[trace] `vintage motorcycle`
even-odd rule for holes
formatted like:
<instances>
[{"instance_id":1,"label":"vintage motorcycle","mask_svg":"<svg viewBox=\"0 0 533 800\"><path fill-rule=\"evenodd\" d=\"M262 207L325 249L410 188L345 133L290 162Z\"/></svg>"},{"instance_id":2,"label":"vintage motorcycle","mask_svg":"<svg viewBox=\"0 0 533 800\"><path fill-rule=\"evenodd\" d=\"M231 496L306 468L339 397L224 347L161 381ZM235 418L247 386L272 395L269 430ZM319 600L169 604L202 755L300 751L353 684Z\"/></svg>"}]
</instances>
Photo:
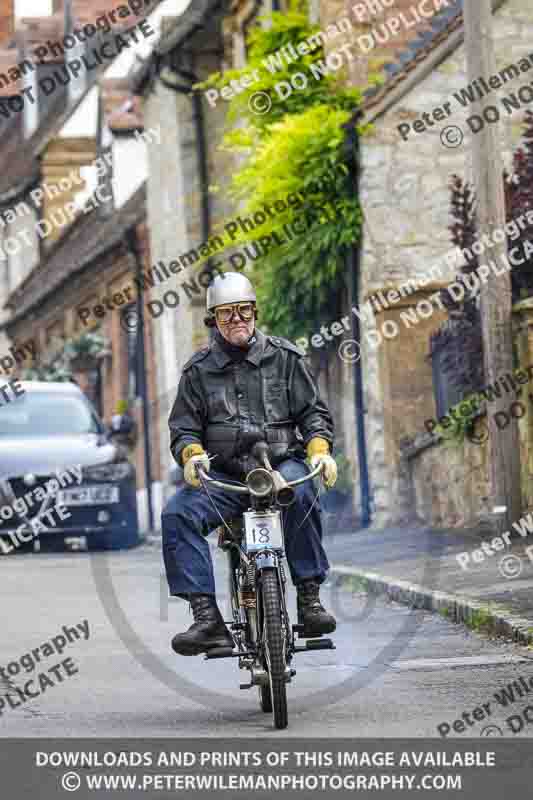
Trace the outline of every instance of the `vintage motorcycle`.
<instances>
[{"instance_id":1,"label":"vintage motorcycle","mask_svg":"<svg viewBox=\"0 0 533 800\"><path fill-rule=\"evenodd\" d=\"M211 649L205 654L205 659L238 658L240 668L250 670L250 683L239 684L242 690L257 686L262 711L273 714L275 728L284 729L288 726L287 685L297 673L290 663L296 653L336 648L330 638L306 639L305 645L295 645L295 634L304 639L303 625L291 625L286 602L286 579L283 524L281 509L288 507L295 499L293 486L315 478L321 471L320 465L303 478L288 482L271 465L268 458L268 446L266 442L258 442L251 452L263 467L254 468L246 475L246 484L229 484L212 478L199 466L197 470L203 489L209 493L209 485L221 487L228 491L250 494L250 507L240 517L227 521L223 520L219 528L218 546L227 553L229 565L229 583L233 620L226 623L232 633L237 649L223 648Z\"/></svg>"}]
</instances>

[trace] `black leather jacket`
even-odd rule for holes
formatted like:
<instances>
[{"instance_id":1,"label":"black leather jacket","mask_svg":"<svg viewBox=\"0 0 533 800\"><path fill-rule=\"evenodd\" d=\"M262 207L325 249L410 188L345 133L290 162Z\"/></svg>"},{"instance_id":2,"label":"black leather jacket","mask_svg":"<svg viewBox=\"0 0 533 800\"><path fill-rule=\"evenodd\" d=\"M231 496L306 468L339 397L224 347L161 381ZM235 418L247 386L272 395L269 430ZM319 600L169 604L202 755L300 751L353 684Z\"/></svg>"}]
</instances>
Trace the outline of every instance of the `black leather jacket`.
<instances>
[{"instance_id":1,"label":"black leather jacket","mask_svg":"<svg viewBox=\"0 0 533 800\"><path fill-rule=\"evenodd\" d=\"M333 445L334 425L328 409L320 397L318 387L303 358L303 351L285 339L266 335L256 328L254 342L241 362L233 360L216 339L207 347L195 353L183 368L176 399L169 418L172 454L181 467L181 452L189 444L198 443L211 455L216 455L212 467L241 479L257 463L249 454L254 442L263 439L269 443L273 466L289 456L305 458L305 446L314 436L320 436Z\"/></svg>"}]
</instances>

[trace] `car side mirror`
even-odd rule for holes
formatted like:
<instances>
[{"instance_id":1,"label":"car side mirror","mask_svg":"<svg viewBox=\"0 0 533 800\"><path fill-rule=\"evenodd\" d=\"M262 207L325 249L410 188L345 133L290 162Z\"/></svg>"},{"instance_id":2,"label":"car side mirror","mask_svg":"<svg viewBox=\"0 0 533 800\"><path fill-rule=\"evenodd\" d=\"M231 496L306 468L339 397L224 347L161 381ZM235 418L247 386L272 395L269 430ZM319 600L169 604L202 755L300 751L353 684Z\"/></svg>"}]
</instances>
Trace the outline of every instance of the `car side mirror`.
<instances>
[{"instance_id":1,"label":"car side mirror","mask_svg":"<svg viewBox=\"0 0 533 800\"><path fill-rule=\"evenodd\" d=\"M117 414L112 416L110 424L108 427L108 433L111 438L120 438L124 440L134 440L136 432L136 425L134 419L128 414Z\"/></svg>"}]
</instances>

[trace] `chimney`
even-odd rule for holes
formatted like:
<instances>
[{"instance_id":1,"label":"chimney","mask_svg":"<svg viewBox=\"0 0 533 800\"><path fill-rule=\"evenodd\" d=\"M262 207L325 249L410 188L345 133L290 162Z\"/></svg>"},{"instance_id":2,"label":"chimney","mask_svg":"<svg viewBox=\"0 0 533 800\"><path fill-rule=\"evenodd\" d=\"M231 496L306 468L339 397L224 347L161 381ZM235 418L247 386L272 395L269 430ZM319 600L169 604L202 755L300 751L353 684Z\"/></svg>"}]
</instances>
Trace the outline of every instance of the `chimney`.
<instances>
[{"instance_id":1,"label":"chimney","mask_svg":"<svg viewBox=\"0 0 533 800\"><path fill-rule=\"evenodd\" d=\"M63 62L64 58L59 50L46 47L48 42L55 44L60 43L65 35L65 27L64 16L60 13L41 17L25 17L19 20L17 28L17 33L23 44L24 58L33 64L32 72L26 72L25 83L26 87L31 87L34 100L31 104L26 102L24 108L24 129L26 138L32 135L39 125L39 121L45 117L49 108L56 100L57 95L64 91L63 87L56 90L49 99L39 84L41 80L50 76L57 67ZM43 59L39 58L36 54L37 47L44 47L47 51Z\"/></svg>"},{"instance_id":2,"label":"chimney","mask_svg":"<svg viewBox=\"0 0 533 800\"><path fill-rule=\"evenodd\" d=\"M14 36L14 8L15 0L1 0L0 7L0 43L5 43Z\"/></svg>"}]
</instances>

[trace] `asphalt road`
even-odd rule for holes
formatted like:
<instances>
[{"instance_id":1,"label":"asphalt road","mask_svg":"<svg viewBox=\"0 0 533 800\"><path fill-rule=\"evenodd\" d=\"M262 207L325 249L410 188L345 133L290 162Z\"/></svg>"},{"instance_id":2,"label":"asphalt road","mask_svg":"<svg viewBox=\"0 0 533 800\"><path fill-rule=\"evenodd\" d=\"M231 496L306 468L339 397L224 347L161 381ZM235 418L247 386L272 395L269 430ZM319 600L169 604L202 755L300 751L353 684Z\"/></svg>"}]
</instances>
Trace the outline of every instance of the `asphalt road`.
<instances>
[{"instance_id":1,"label":"asphalt road","mask_svg":"<svg viewBox=\"0 0 533 800\"><path fill-rule=\"evenodd\" d=\"M30 690L38 695L13 708L6 701L0 717L0 737L110 736L114 737L275 736L270 717L259 710L256 690L239 690L239 682L247 682L248 672L239 672L235 661L177 657L168 646L173 633L193 623L186 602L168 599L159 548L155 543L128 552L92 555L83 552L23 555L1 559L2 638L0 643L1 691L16 699L15 689L33 678ZM438 736L437 726L445 722L451 726L465 711L471 723L455 736L499 735L495 725L509 738L514 736L505 720L533 703L533 688L529 699L523 684L533 677L532 654L523 648L501 641L493 641L431 614L359 595L330 583L322 597L337 617L336 650L296 655L294 665L298 673L289 688L289 727L283 736L411 737ZM494 699L494 693L521 677L523 695L505 709ZM224 555L217 551L215 559L220 605L227 614ZM62 649L63 626L76 627L80 627ZM483 719L473 719L472 711L488 703ZM524 723L520 736L531 736L533 724ZM48 677L41 686L37 674L45 672ZM81 632L86 619L90 638ZM30 654L38 647L39 664ZM67 658L67 664L49 671Z\"/></svg>"}]
</instances>

